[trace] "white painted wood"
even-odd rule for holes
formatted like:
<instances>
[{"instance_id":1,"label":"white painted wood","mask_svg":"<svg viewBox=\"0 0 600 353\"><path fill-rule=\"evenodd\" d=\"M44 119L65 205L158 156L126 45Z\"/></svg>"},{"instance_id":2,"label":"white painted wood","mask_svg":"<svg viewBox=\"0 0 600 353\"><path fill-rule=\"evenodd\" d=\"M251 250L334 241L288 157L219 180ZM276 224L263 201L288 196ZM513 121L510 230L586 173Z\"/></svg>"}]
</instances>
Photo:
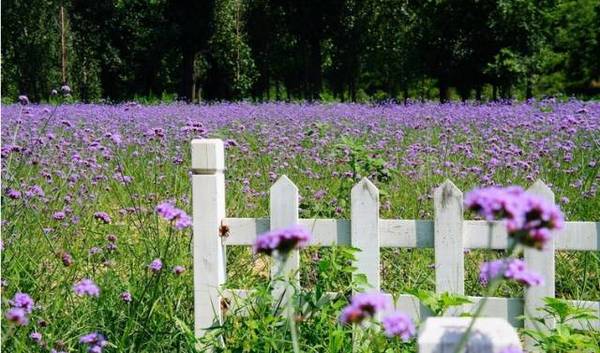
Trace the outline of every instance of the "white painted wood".
<instances>
[{"instance_id":1,"label":"white painted wood","mask_svg":"<svg viewBox=\"0 0 600 353\"><path fill-rule=\"evenodd\" d=\"M214 172L222 171L225 169L224 154L224 146L222 140L218 139L195 139L191 141L192 155L192 170L196 171L200 174L210 174Z\"/></svg>"},{"instance_id":2,"label":"white painted wood","mask_svg":"<svg viewBox=\"0 0 600 353\"><path fill-rule=\"evenodd\" d=\"M364 178L351 189L351 243L353 247L360 249L356 256L355 266L357 274L364 274L370 287L364 289L380 290L380 250L379 227L379 190L366 178Z\"/></svg>"},{"instance_id":3,"label":"white painted wood","mask_svg":"<svg viewBox=\"0 0 600 353\"><path fill-rule=\"evenodd\" d=\"M434 248L434 221L428 220L379 219L380 247L403 248ZM555 246L557 250L590 251L600 251L600 222L565 222L565 228L555 234L556 241ZM350 221L343 219L300 219L299 223L311 230L313 237L312 245L330 246L337 245L351 245L350 236ZM230 235L224 242L228 245L252 245L258 235L269 230L269 218L225 218L224 223L230 227ZM470 249L486 249L490 248L488 240L488 221L466 220L463 223L464 247ZM505 228L501 221L492 222L492 238L491 249L506 249L510 241Z\"/></svg>"},{"instance_id":4,"label":"white painted wood","mask_svg":"<svg viewBox=\"0 0 600 353\"><path fill-rule=\"evenodd\" d=\"M481 317L491 317L505 319L515 328L523 328L523 320L517 318L523 315L524 300L520 298L489 297ZM422 321L430 316L428 309L420 303L418 299L412 295L408 294L401 294L394 303L394 308L405 313L416 322ZM239 299L247 298L253 290L235 289L225 289L222 296L231 300L231 306L228 310L233 310L239 303ZM573 327L581 329L600 329L600 320L584 321L574 320L568 323ZM600 317L600 302L594 301L569 301L570 304L579 307L584 307L592 309ZM483 298L481 297L468 297L473 303L464 305L465 312L472 312ZM334 298L341 293L331 292L327 292L327 297ZM387 296L392 300L392 295Z\"/></svg>"},{"instance_id":5,"label":"white painted wood","mask_svg":"<svg viewBox=\"0 0 600 353\"><path fill-rule=\"evenodd\" d=\"M436 292L440 293L445 292L464 294L464 264L463 241L463 196L461 191L448 179L434 191L434 236Z\"/></svg>"},{"instance_id":6,"label":"white painted wood","mask_svg":"<svg viewBox=\"0 0 600 353\"><path fill-rule=\"evenodd\" d=\"M298 189L291 180L284 175L280 177L270 190L270 229L274 230L289 227L298 224L299 217L298 212L299 197ZM300 259L298 250L292 250L288 256L287 260L284 264L276 253L271 270L271 278L282 276L289 279L293 276L296 284L299 284L299 270ZM274 284L273 294L277 300L283 296L281 302L283 306L290 297L293 289L282 281L276 281Z\"/></svg>"},{"instance_id":7,"label":"white painted wood","mask_svg":"<svg viewBox=\"0 0 600 353\"><path fill-rule=\"evenodd\" d=\"M207 328L219 323L221 319L220 300L220 288L226 277L224 247L221 242L218 231L221 221L225 216L225 185L223 172L224 164L223 142L219 140L192 140L192 159L196 174L192 175L193 235L194 303L194 316L195 320L194 331L197 337L202 336Z\"/></svg>"},{"instance_id":8,"label":"white painted wood","mask_svg":"<svg viewBox=\"0 0 600 353\"><path fill-rule=\"evenodd\" d=\"M448 317L432 317L427 319L420 329L418 340L418 349L419 353L448 353L456 351L463 335L466 331L472 318ZM521 344L517 332L506 320L498 318L478 318L473 327L468 339L465 351L469 353L498 353L510 346L521 348Z\"/></svg>"},{"instance_id":9,"label":"white painted wood","mask_svg":"<svg viewBox=\"0 0 600 353\"><path fill-rule=\"evenodd\" d=\"M525 302L524 306L526 316L525 327L531 329L537 328L531 318L544 316L536 309L544 305L544 297L555 297L555 243L553 238L546 245L545 249L542 251L529 247L525 247L524 252L524 257L529 269L542 275L545 283L543 286L536 286L526 289L524 298ZM526 191L540 197L549 202L554 202L554 193L548 188L544 182L538 180ZM525 345L528 350L534 351L533 342L529 337L525 341ZM551 327L555 324L549 317L545 323Z\"/></svg>"},{"instance_id":10,"label":"white painted wood","mask_svg":"<svg viewBox=\"0 0 600 353\"><path fill-rule=\"evenodd\" d=\"M565 222L565 228L555 234L555 246L556 250L567 250L590 251L600 251L600 222Z\"/></svg>"}]
</instances>

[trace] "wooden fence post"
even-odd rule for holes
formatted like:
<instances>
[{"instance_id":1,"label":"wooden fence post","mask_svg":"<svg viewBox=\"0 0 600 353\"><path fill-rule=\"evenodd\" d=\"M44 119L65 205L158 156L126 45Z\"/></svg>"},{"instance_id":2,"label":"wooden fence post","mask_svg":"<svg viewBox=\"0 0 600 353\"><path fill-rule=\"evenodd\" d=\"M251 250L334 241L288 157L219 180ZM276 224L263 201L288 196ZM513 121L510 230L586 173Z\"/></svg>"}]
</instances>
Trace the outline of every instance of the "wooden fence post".
<instances>
[{"instance_id":1,"label":"wooden fence post","mask_svg":"<svg viewBox=\"0 0 600 353\"><path fill-rule=\"evenodd\" d=\"M193 251L194 301L194 331L196 338L204 335L206 329L220 322L221 318L220 291L226 275L224 246L219 235L219 229L221 221L225 216L224 149L223 142L218 139L196 139L191 142L192 158Z\"/></svg>"},{"instance_id":2,"label":"wooden fence post","mask_svg":"<svg viewBox=\"0 0 600 353\"><path fill-rule=\"evenodd\" d=\"M367 178L364 178L352 188L351 195L351 242L352 246L361 250L357 253L355 265L357 269L355 273L365 275L368 283L374 290L380 290L380 249L379 226L379 191L375 185L370 182Z\"/></svg>"},{"instance_id":3,"label":"wooden fence post","mask_svg":"<svg viewBox=\"0 0 600 353\"><path fill-rule=\"evenodd\" d=\"M270 229L272 230L289 227L298 224L299 193L296 186L287 176L283 175L277 181L270 189ZM271 277L273 278L277 275L289 278L294 273L296 284L299 284L299 269L300 259L298 250L291 250L284 268L280 260L275 257L271 270ZM293 288L291 288L281 281L277 281L274 284L273 296L277 299L281 298L281 306L285 306L285 304L292 294Z\"/></svg>"},{"instance_id":4,"label":"wooden fence post","mask_svg":"<svg viewBox=\"0 0 600 353\"><path fill-rule=\"evenodd\" d=\"M449 180L447 180L434 191L434 237L435 269L436 293L448 292L456 294L464 294L464 263L463 240L463 193Z\"/></svg>"},{"instance_id":5,"label":"wooden fence post","mask_svg":"<svg viewBox=\"0 0 600 353\"><path fill-rule=\"evenodd\" d=\"M528 247L524 248L524 257L529 269L538 273L543 276L544 281L544 285L531 287L525 291L524 306L526 317L525 324L525 328L534 329L535 327L532 318L542 316L536 309L544 305L544 297L555 297L555 241L553 237L546 245L542 251ZM542 180L537 180L527 191L530 193L542 198L547 201L554 203L554 194ZM533 343L531 339L527 338L525 342L526 348L529 351L533 350ZM548 319L545 321L551 328L554 324L552 320Z\"/></svg>"}]
</instances>

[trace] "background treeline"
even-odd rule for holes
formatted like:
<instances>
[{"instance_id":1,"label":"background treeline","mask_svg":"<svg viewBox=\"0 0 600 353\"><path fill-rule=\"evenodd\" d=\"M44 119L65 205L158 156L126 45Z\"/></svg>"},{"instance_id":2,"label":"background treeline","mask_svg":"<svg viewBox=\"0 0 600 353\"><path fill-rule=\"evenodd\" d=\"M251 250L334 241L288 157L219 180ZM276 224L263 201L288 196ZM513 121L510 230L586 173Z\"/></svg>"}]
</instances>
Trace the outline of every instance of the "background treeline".
<instances>
[{"instance_id":1,"label":"background treeline","mask_svg":"<svg viewBox=\"0 0 600 353\"><path fill-rule=\"evenodd\" d=\"M50 1L46 0L2 0L2 93L5 98L26 94L34 101L48 99L51 90L62 84L61 5L64 9L66 63L65 74L75 99L92 102L102 98L118 101L144 97L177 98L191 101L252 99L257 100L331 99L344 100L435 98L490 99L555 95L597 96L600 92L600 0L280 0L93 0Z\"/></svg>"}]
</instances>

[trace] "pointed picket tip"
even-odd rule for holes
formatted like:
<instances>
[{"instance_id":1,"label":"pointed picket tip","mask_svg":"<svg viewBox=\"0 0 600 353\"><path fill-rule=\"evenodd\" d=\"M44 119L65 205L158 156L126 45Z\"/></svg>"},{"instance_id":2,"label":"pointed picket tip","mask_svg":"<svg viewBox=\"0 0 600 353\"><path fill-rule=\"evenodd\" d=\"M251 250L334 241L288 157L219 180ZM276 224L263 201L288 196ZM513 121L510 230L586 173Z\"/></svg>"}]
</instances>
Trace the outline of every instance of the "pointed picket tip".
<instances>
[{"instance_id":1,"label":"pointed picket tip","mask_svg":"<svg viewBox=\"0 0 600 353\"><path fill-rule=\"evenodd\" d=\"M286 175L282 175L271 187L270 189L271 191L280 190L288 190L290 189L296 191L294 192L298 192L298 188L297 187Z\"/></svg>"},{"instance_id":2,"label":"pointed picket tip","mask_svg":"<svg viewBox=\"0 0 600 353\"><path fill-rule=\"evenodd\" d=\"M379 190L378 189L368 178L364 177L363 177L360 182L359 182L352 188L351 193L351 194L355 194L362 193L364 189L365 190L372 194L372 195L379 194Z\"/></svg>"},{"instance_id":3,"label":"pointed picket tip","mask_svg":"<svg viewBox=\"0 0 600 353\"><path fill-rule=\"evenodd\" d=\"M554 194L552 190L540 179L539 179L527 189L528 192L544 198L545 199L549 201L554 202Z\"/></svg>"},{"instance_id":4,"label":"pointed picket tip","mask_svg":"<svg viewBox=\"0 0 600 353\"><path fill-rule=\"evenodd\" d=\"M434 194L434 195L438 194L446 196L462 196L462 191L449 179L447 179L435 189Z\"/></svg>"}]
</instances>

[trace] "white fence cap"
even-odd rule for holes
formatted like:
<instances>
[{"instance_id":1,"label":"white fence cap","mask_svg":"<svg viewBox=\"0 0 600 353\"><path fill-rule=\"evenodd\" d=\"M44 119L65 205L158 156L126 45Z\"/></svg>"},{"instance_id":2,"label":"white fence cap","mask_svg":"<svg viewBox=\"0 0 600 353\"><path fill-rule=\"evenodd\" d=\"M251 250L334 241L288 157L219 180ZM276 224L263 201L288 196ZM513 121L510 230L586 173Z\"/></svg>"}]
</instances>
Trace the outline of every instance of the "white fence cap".
<instances>
[{"instance_id":1,"label":"white fence cap","mask_svg":"<svg viewBox=\"0 0 600 353\"><path fill-rule=\"evenodd\" d=\"M471 322L472 318L468 317L433 317L426 320L421 329L418 339L419 353L439 353L454 352ZM497 318L478 318L475 323L470 334L470 337L464 351L470 353L499 353L508 347L515 347L522 348L516 331L505 319Z\"/></svg>"}]
</instances>

